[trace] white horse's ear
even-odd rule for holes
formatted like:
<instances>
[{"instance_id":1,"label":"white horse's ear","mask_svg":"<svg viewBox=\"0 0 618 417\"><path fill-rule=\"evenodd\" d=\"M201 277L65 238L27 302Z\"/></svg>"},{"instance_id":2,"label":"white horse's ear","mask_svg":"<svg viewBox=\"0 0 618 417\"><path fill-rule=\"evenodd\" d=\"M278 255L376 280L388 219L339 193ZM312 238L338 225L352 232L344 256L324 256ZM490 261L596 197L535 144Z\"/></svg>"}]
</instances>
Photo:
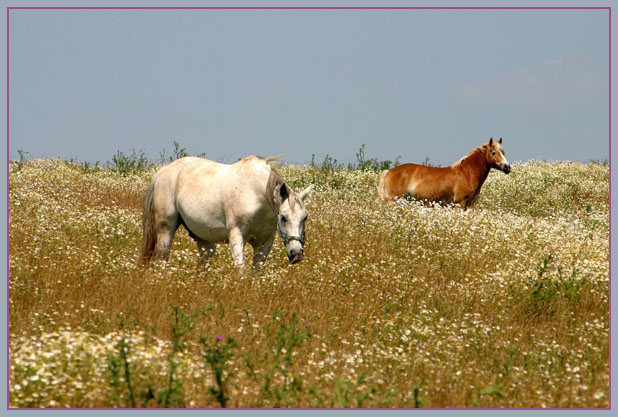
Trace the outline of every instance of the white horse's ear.
<instances>
[{"instance_id":1,"label":"white horse's ear","mask_svg":"<svg viewBox=\"0 0 618 417\"><path fill-rule=\"evenodd\" d=\"M313 187L313 184L310 184L310 185L300 192L299 196L303 202L307 196L311 191Z\"/></svg>"},{"instance_id":2,"label":"white horse's ear","mask_svg":"<svg viewBox=\"0 0 618 417\"><path fill-rule=\"evenodd\" d=\"M276 186L274 192L275 201L280 205L289 197L289 192L287 187L285 183L281 183Z\"/></svg>"},{"instance_id":3,"label":"white horse's ear","mask_svg":"<svg viewBox=\"0 0 618 417\"><path fill-rule=\"evenodd\" d=\"M498 142L500 144L502 144L502 138L500 138Z\"/></svg>"}]
</instances>

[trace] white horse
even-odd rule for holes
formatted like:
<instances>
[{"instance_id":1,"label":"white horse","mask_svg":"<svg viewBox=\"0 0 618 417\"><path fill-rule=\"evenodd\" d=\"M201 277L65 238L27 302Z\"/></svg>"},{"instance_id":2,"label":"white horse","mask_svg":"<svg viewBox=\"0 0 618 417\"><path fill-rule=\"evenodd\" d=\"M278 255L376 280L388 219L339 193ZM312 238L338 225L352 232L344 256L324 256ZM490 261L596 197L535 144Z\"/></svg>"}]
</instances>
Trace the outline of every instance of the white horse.
<instances>
[{"instance_id":1,"label":"white horse","mask_svg":"<svg viewBox=\"0 0 618 417\"><path fill-rule=\"evenodd\" d=\"M145 194L143 206L143 236L141 259L144 265L156 258L167 259L175 231L182 224L197 243L200 265L215 254L216 243L229 242L235 267L244 265L243 252L245 243L251 244L254 251L253 266L265 261L272 247L276 230L280 232L290 263L296 263L303 259L305 238L304 228L307 217L304 201L312 188L311 184L298 195L286 184L273 165L276 158L263 158L249 156L231 165L223 164L197 157L187 157L176 160L158 171Z\"/></svg>"}]
</instances>

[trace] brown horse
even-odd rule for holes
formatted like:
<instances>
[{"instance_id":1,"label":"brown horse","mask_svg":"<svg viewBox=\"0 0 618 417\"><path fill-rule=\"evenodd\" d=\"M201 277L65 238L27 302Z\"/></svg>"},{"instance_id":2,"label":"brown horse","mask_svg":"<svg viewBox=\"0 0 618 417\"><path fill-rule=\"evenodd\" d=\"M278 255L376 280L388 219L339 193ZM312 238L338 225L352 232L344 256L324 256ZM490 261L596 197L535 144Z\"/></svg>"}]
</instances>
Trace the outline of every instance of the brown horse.
<instances>
[{"instance_id":1,"label":"brown horse","mask_svg":"<svg viewBox=\"0 0 618 417\"><path fill-rule=\"evenodd\" d=\"M464 209L468 208L476 199L484 182L488 175L491 168L500 170L507 174L511 171L511 167L505 156L501 146L502 138L497 141L490 138L489 142L478 147L448 167L432 167L407 163L381 172L378 185L378 193L383 203L389 200L403 196L426 201L453 204Z\"/></svg>"}]
</instances>

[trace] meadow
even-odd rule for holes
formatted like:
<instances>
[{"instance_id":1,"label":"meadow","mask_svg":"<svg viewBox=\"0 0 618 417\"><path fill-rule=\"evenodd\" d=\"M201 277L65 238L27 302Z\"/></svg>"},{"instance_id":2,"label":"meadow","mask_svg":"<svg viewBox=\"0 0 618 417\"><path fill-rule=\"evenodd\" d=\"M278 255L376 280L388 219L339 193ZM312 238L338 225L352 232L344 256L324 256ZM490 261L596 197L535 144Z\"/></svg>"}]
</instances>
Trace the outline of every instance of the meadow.
<instances>
[{"instance_id":1,"label":"meadow","mask_svg":"<svg viewBox=\"0 0 618 417\"><path fill-rule=\"evenodd\" d=\"M118 154L118 160L104 168L53 159L10 161L9 166L9 407L198 407L363 407L433 408L458 407L608 408L609 404L609 165L602 163L551 162L533 161L513 164L510 175L492 170L475 205L467 211L402 200L382 206L376 195L378 163L341 167L328 158L321 165L280 167L281 174L296 191L313 182L314 190L307 200L305 260L290 266L278 236L267 262L260 268L234 269L228 245L218 245L217 253L203 269L197 266L197 247L182 227L177 231L168 262L144 268L137 264L141 242L141 203L156 166Z\"/></svg>"}]
</instances>

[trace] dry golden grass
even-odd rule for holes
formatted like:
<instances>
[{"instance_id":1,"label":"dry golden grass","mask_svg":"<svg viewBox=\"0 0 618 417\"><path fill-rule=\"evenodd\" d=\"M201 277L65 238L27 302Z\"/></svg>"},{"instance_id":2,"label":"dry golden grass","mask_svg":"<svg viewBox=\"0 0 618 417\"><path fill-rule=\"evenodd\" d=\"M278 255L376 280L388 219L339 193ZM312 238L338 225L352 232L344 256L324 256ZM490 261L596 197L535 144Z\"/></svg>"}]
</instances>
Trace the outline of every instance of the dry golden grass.
<instances>
[{"instance_id":1,"label":"dry golden grass","mask_svg":"<svg viewBox=\"0 0 618 417\"><path fill-rule=\"evenodd\" d=\"M166 387L177 395L171 405L182 407L219 407L212 370L204 357L205 343L222 351L229 336L237 343L219 363L230 407L609 407L609 242L608 165L597 164L528 162L514 165L511 175L492 172L475 206L467 211L400 201L383 207L377 201L375 173L356 171L323 172L310 168L287 166L280 170L294 190L313 182L316 187L308 201L306 260L290 267L278 238L267 262L260 270L234 270L227 245L221 245L206 269L198 268L196 247L183 228L177 232L168 264L158 264L146 269L137 266L141 237L141 199L155 169L124 176L108 170L86 173L78 166L55 160L39 160L10 165L9 222L10 407L160 407ZM207 312L183 324L192 331L180 336L173 306L188 315L211 306ZM125 368L112 364L122 356L122 342L127 346Z\"/></svg>"}]
</instances>

